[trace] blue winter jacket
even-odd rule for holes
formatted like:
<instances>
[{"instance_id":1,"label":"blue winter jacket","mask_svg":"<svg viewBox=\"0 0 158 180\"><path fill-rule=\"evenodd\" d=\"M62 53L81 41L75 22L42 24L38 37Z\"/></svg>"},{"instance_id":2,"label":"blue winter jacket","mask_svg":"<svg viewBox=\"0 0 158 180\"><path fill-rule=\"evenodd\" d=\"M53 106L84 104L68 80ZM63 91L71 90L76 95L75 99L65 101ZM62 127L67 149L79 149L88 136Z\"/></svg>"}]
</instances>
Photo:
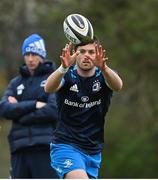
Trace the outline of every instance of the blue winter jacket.
<instances>
[{"instance_id":1,"label":"blue winter jacket","mask_svg":"<svg viewBox=\"0 0 158 180\"><path fill-rule=\"evenodd\" d=\"M20 75L16 77L10 82L0 103L0 113L1 117L12 120L12 126L10 132L8 136L10 147L11 152L14 152L22 148L37 146L49 145L51 141L53 132L56 124L57 118L56 100L54 94L45 93L44 89L44 85L48 77L55 69L52 62L48 62L41 63L35 72L34 76L31 76L26 65L20 66ZM36 101L40 101L48 103L47 105L40 109L36 109ZM13 96L17 99L18 103L12 104L8 102L8 96Z\"/></svg>"}]
</instances>

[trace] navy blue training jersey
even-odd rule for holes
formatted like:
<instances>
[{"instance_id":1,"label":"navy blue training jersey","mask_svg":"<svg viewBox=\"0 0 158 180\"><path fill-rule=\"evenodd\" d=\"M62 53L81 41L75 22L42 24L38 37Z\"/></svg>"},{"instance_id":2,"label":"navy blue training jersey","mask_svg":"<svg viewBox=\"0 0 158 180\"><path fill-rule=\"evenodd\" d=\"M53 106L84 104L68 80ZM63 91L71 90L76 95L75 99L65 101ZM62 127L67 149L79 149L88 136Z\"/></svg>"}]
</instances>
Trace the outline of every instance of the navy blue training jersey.
<instances>
[{"instance_id":1,"label":"navy blue training jersey","mask_svg":"<svg viewBox=\"0 0 158 180\"><path fill-rule=\"evenodd\" d=\"M59 143L70 144L89 154L94 154L102 151L104 140L104 118L109 106L112 95L112 90L106 85L105 80L100 70L96 69L95 75L91 77L82 77L77 74L76 66L72 66L69 70L65 75L62 81L62 86L57 93L57 102L59 110L59 121L56 130L54 134L54 143Z\"/></svg>"}]
</instances>

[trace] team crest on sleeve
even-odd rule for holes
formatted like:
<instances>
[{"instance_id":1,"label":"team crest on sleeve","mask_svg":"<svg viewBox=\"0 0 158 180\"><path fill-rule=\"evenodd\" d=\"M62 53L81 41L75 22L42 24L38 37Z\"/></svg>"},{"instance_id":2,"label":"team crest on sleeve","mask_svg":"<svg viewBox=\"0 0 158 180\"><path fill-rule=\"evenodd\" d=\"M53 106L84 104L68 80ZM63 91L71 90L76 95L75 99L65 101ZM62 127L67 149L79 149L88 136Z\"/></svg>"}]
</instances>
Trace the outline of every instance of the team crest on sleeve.
<instances>
[{"instance_id":1,"label":"team crest on sleeve","mask_svg":"<svg viewBox=\"0 0 158 180\"><path fill-rule=\"evenodd\" d=\"M99 80L95 80L93 83L92 90L93 92L97 92L100 91L101 87L101 82L100 84Z\"/></svg>"},{"instance_id":2,"label":"team crest on sleeve","mask_svg":"<svg viewBox=\"0 0 158 180\"><path fill-rule=\"evenodd\" d=\"M24 88L25 88L23 84L20 84L17 88L17 95L21 95L23 92Z\"/></svg>"}]
</instances>

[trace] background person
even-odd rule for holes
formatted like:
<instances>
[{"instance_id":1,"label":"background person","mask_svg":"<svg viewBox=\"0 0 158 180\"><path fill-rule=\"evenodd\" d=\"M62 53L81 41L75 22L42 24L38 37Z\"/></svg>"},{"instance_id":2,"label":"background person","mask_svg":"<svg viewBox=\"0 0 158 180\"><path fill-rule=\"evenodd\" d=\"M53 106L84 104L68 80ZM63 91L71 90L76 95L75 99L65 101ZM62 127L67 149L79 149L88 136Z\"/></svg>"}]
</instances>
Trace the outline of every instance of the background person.
<instances>
[{"instance_id":1,"label":"background person","mask_svg":"<svg viewBox=\"0 0 158 180\"><path fill-rule=\"evenodd\" d=\"M76 52L71 55L71 51L72 47L71 43L67 44L65 48L62 50L61 61L61 66L48 77L45 87L46 92L52 93L57 91L57 101L59 112L59 119L57 128L54 134L53 142L51 145L51 162L52 166L58 173L61 178L65 178L76 179L80 178L84 179L89 178L97 178L101 160L101 153L103 148L104 138L104 118L108 110L113 91L117 91L121 90L123 84L121 78L111 68L107 66L106 61L107 60L106 53L102 46L94 41L89 44L76 46ZM76 65L72 66L75 60L76 58Z\"/></svg>"},{"instance_id":2,"label":"background person","mask_svg":"<svg viewBox=\"0 0 158 180\"><path fill-rule=\"evenodd\" d=\"M20 67L18 76L11 80L0 102L0 115L7 119L12 120L12 126L8 138L9 138L9 142L11 154L11 178L56 178L58 177L55 171L51 168L50 163L50 144L57 119L56 102L55 96L44 92L44 87L47 77L55 70L54 63L45 60L46 56L46 51L44 41L40 35L36 34L32 34L24 40L22 47L22 54L24 57L24 64Z\"/></svg>"}]
</instances>

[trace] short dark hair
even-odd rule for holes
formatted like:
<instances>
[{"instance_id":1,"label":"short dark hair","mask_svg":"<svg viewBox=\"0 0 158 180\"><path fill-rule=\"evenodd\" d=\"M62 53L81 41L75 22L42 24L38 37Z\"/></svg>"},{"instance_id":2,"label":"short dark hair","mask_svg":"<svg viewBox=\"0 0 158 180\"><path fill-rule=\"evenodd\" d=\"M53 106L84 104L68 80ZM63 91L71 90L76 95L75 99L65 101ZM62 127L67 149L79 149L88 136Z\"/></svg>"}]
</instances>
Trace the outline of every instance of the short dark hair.
<instances>
[{"instance_id":1,"label":"short dark hair","mask_svg":"<svg viewBox=\"0 0 158 180\"><path fill-rule=\"evenodd\" d=\"M99 43L99 41L97 37L95 35L92 40L87 43L84 42L79 44L74 45L74 49L76 52L76 50L79 46L83 46L89 44L95 43Z\"/></svg>"}]
</instances>

